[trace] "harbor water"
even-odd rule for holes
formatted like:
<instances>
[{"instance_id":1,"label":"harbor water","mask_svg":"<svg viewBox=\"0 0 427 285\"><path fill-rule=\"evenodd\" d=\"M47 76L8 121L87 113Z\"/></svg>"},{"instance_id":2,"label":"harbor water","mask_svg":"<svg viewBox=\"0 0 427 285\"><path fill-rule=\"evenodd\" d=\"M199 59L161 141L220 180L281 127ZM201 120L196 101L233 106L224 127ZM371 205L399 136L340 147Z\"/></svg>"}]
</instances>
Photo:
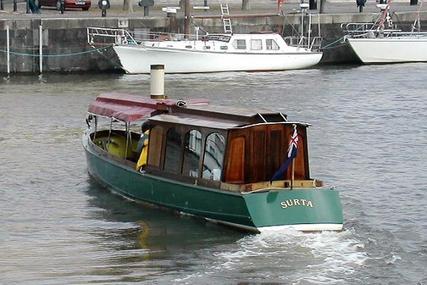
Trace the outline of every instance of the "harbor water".
<instances>
[{"instance_id":1,"label":"harbor water","mask_svg":"<svg viewBox=\"0 0 427 285\"><path fill-rule=\"evenodd\" d=\"M103 74L23 76L0 79L0 284L291 284L404 284L427 285L427 105L426 100L427 64L401 64L366 66L330 66L313 69L270 73L233 73L177 75L166 75L166 93L172 98L208 98L212 104L268 108L286 113L291 121L296 120L311 123L309 130L311 175L339 190L344 210L345 230L341 232L308 233L271 231L260 234L250 234L124 199L107 191L88 175L81 140L87 106L100 92L113 91L147 95L150 89L148 75Z\"/></svg>"}]
</instances>

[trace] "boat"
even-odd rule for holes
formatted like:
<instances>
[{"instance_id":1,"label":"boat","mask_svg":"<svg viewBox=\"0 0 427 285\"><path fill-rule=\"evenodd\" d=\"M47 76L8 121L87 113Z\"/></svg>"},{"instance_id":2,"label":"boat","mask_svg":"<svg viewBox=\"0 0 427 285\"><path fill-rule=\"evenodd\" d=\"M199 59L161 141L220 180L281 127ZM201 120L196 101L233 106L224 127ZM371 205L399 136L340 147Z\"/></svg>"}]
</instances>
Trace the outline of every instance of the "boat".
<instances>
[{"instance_id":1,"label":"boat","mask_svg":"<svg viewBox=\"0 0 427 285\"><path fill-rule=\"evenodd\" d=\"M307 133L308 123L289 121L285 114L262 109L257 110L211 105L205 100L182 100L150 98L120 93L106 93L100 95L90 104L86 121L88 125L82 140L86 155L89 175L112 191L135 201L148 203L213 222L252 232L261 232L270 229L308 231L340 231L343 227L342 208L338 192L332 187L325 187L321 181L310 178Z\"/></svg>"},{"instance_id":2,"label":"boat","mask_svg":"<svg viewBox=\"0 0 427 285\"><path fill-rule=\"evenodd\" d=\"M150 73L150 65L165 65L165 73L198 73L244 71L276 71L309 68L319 63L322 57L322 52L316 48L318 44L320 48L320 37L311 37L311 28L308 29L307 36L304 36L304 30L301 26L301 35L297 37L286 37L286 41L280 34L270 32L254 33L233 33L229 12L228 5L221 4L221 10L224 29L224 34L210 34L196 25L194 34L154 33L137 33L122 29L115 29L91 27L87 27L88 43L93 46L98 42L105 43L105 40L113 39L113 49L119 60L122 68L125 72L133 74L142 73ZM301 10L303 22L308 8L304 6Z\"/></svg>"},{"instance_id":3,"label":"boat","mask_svg":"<svg viewBox=\"0 0 427 285\"><path fill-rule=\"evenodd\" d=\"M376 4L381 10L381 15L375 23L349 23L344 26L346 40L350 46L362 63L367 64L393 63L414 62L427 62L427 33L415 28L415 23L419 23L419 17L415 22L411 31L406 32L396 28L393 24L389 15L390 1L386 4Z\"/></svg>"},{"instance_id":4,"label":"boat","mask_svg":"<svg viewBox=\"0 0 427 285\"><path fill-rule=\"evenodd\" d=\"M105 36L106 32L114 35L115 41L113 48L120 62L122 69L127 73L134 74L143 73L150 74L150 65L157 64L164 64L166 73L194 73L240 71L276 71L308 68L318 64L322 56L322 52L314 51L307 47L289 46L279 34L271 33L236 34L213 34L188 38L183 35L173 34L152 34L138 41L125 29L110 29L89 27L88 32L92 41L94 37Z\"/></svg>"}]
</instances>

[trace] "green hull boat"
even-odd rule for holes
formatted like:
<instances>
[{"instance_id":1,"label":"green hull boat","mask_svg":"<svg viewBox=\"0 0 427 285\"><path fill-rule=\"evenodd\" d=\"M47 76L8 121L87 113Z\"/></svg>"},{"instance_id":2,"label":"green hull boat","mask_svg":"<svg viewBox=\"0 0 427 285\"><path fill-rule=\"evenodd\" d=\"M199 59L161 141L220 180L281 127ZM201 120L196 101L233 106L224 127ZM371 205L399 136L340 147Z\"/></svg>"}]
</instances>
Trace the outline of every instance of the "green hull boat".
<instances>
[{"instance_id":1,"label":"green hull boat","mask_svg":"<svg viewBox=\"0 0 427 285\"><path fill-rule=\"evenodd\" d=\"M342 209L338 193L334 189L321 187L322 182L309 178L306 124L289 122L284 114L238 110L231 112L229 108L209 107L188 103L184 107L171 100L149 100L122 94L103 94L89 107L88 128L83 137L83 145L86 153L88 169L90 175L114 192L137 201L143 201L216 222L246 230L258 232L268 229L282 228L305 231L342 230L343 224ZM108 128L98 131L100 118L107 118ZM123 124L122 128L113 128L116 123ZM139 131L133 131L131 125L138 126ZM298 151L294 157L288 150Z\"/></svg>"}]
</instances>

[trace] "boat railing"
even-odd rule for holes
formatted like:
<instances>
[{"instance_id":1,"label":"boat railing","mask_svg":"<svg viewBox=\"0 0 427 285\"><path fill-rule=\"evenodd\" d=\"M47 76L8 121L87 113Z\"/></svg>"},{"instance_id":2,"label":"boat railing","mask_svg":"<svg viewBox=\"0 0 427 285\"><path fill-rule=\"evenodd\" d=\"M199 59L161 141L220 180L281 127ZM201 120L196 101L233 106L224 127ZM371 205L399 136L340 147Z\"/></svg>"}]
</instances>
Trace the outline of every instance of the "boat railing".
<instances>
[{"instance_id":1,"label":"boat railing","mask_svg":"<svg viewBox=\"0 0 427 285\"><path fill-rule=\"evenodd\" d=\"M359 23L355 22L357 23L345 23L341 24L341 28L343 31L346 37L355 38L359 38L374 37L374 34L377 29L377 27L375 27L375 23Z\"/></svg>"},{"instance_id":2,"label":"boat railing","mask_svg":"<svg viewBox=\"0 0 427 285\"><path fill-rule=\"evenodd\" d=\"M398 31L394 31L390 33L390 36L397 37L406 37L410 36L414 38L422 38L427 37L427 32L406 32Z\"/></svg>"},{"instance_id":3,"label":"boat railing","mask_svg":"<svg viewBox=\"0 0 427 285\"><path fill-rule=\"evenodd\" d=\"M87 27L87 37L88 43L92 45L109 44L137 44L137 42L130 32L124 29L105 28L93 27Z\"/></svg>"},{"instance_id":4,"label":"boat railing","mask_svg":"<svg viewBox=\"0 0 427 285\"><path fill-rule=\"evenodd\" d=\"M217 34L208 34L202 33L188 34L170 33L158 32L136 31L131 32L125 29L115 28L110 28L88 27L87 30L87 35L88 43L92 45L97 44L117 44L121 45L126 44L140 44L147 41L152 42L173 41L180 41L187 40L185 41L206 40L214 40L228 42L230 39L231 35Z\"/></svg>"},{"instance_id":5,"label":"boat railing","mask_svg":"<svg viewBox=\"0 0 427 285\"><path fill-rule=\"evenodd\" d=\"M134 38L137 42L142 43L145 41L154 42L159 41L157 42L166 41L191 41L202 40L206 41L213 40L227 42L229 42L231 35L225 34L208 34L204 33L186 34L175 33L155 32L136 31L132 33Z\"/></svg>"},{"instance_id":6,"label":"boat railing","mask_svg":"<svg viewBox=\"0 0 427 285\"><path fill-rule=\"evenodd\" d=\"M372 23L348 23L346 24L342 24L341 27L345 33L346 37L353 38L391 38L406 37L410 36L414 38L420 38L427 37L427 32L412 32L408 31L406 32L399 29L380 29Z\"/></svg>"},{"instance_id":7,"label":"boat railing","mask_svg":"<svg viewBox=\"0 0 427 285\"><path fill-rule=\"evenodd\" d=\"M291 36L287 36L289 37L284 37L284 41L285 41L287 45L292 46L310 49L311 50L320 50L321 45L322 41L322 37L318 36L314 37L310 37L302 36L304 37L298 36L299 37Z\"/></svg>"}]
</instances>

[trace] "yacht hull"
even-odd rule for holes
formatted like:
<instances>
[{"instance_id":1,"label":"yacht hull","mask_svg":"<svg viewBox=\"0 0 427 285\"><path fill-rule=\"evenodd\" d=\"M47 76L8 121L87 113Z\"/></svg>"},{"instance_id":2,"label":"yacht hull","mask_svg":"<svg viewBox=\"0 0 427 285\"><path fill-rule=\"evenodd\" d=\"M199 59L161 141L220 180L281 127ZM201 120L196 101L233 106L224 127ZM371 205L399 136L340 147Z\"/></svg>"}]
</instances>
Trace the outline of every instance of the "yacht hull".
<instances>
[{"instance_id":1,"label":"yacht hull","mask_svg":"<svg viewBox=\"0 0 427 285\"><path fill-rule=\"evenodd\" d=\"M265 71L286 70L307 68L316 65L321 60L322 52L312 52L302 49L299 51L284 53L248 53L208 51L204 51L141 46L118 45L113 47L121 63L123 69L128 73L150 73L150 65L157 64L161 64L165 65L165 73L190 73L213 72L240 71Z\"/></svg>"},{"instance_id":2,"label":"yacht hull","mask_svg":"<svg viewBox=\"0 0 427 285\"><path fill-rule=\"evenodd\" d=\"M353 50L362 62L366 64L385 63L419 62L423 62L427 61L427 37L394 37L392 38L348 38L347 41Z\"/></svg>"}]
</instances>

